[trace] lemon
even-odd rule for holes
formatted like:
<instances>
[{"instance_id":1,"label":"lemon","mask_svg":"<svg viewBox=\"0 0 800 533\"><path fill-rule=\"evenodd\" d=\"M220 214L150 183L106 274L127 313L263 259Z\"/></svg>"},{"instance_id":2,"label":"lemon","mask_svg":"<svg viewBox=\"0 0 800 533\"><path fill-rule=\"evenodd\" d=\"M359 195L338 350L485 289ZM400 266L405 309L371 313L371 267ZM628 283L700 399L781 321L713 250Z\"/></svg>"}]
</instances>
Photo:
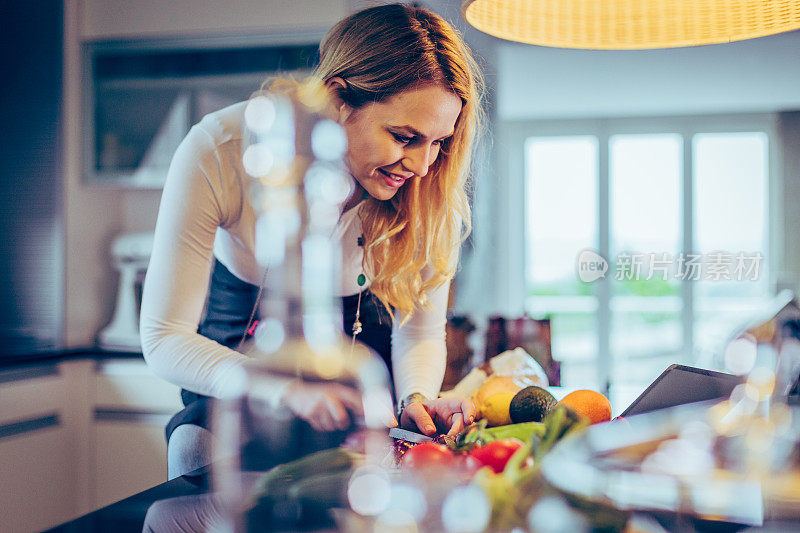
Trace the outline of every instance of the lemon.
<instances>
[{"instance_id":1,"label":"lemon","mask_svg":"<svg viewBox=\"0 0 800 533\"><path fill-rule=\"evenodd\" d=\"M483 404L479 406L481 417L486 418L488 426L498 426L511 424L511 419L509 414L511 401L516 393L506 392L499 392L489 396L484 400Z\"/></svg>"},{"instance_id":2,"label":"lemon","mask_svg":"<svg viewBox=\"0 0 800 533\"><path fill-rule=\"evenodd\" d=\"M510 376L496 375L492 375L472 394L472 399L478 407L482 405L488 397L497 393L506 392L515 393L522 389Z\"/></svg>"}]
</instances>

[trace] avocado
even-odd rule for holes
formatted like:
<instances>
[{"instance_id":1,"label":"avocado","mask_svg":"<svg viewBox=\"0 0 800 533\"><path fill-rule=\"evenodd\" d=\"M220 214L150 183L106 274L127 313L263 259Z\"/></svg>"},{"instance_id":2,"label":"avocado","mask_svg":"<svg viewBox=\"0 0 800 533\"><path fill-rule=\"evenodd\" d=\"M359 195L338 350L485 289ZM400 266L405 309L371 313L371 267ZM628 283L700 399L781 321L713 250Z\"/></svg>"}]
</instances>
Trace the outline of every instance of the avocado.
<instances>
[{"instance_id":1,"label":"avocado","mask_svg":"<svg viewBox=\"0 0 800 533\"><path fill-rule=\"evenodd\" d=\"M519 391L512 399L510 406L510 417L513 423L532 422L541 422L544 418L555 406L557 402L553 395L546 390L538 386L529 386Z\"/></svg>"}]
</instances>

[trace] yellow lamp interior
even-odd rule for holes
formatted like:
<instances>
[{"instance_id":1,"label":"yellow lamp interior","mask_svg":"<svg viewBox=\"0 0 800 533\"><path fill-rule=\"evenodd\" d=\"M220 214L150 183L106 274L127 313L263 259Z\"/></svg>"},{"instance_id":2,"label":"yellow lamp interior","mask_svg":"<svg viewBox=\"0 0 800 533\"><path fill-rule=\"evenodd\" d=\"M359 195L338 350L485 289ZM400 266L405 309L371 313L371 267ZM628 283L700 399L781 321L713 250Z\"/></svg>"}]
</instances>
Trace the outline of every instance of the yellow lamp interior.
<instances>
[{"instance_id":1,"label":"yellow lamp interior","mask_svg":"<svg viewBox=\"0 0 800 533\"><path fill-rule=\"evenodd\" d=\"M478 30L503 39L550 47L593 49L646 49L680 47L730 42L790 31L800 28L800 0L465 0L461 11L466 21Z\"/></svg>"}]
</instances>

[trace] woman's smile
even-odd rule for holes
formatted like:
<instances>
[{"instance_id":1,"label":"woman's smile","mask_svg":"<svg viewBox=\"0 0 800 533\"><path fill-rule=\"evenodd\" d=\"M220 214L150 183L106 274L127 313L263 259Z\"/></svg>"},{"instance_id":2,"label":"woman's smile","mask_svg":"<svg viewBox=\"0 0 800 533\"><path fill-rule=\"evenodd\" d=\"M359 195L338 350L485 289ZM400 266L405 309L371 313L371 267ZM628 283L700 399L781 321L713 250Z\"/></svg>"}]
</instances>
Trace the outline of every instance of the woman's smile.
<instances>
[{"instance_id":1,"label":"woman's smile","mask_svg":"<svg viewBox=\"0 0 800 533\"><path fill-rule=\"evenodd\" d=\"M376 169L383 177L388 186L395 188L401 187L405 182L405 181L414 176L404 176L393 173L380 168Z\"/></svg>"}]
</instances>

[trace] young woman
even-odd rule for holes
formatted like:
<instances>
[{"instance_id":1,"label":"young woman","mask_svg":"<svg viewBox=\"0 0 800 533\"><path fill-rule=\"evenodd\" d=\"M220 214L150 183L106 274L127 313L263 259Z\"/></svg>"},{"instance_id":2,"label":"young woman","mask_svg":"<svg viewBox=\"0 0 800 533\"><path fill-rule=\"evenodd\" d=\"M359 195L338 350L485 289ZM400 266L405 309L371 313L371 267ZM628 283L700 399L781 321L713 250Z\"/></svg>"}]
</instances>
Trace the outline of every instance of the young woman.
<instances>
[{"instance_id":1,"label":"young woman","mask_svg":"<svg viewBox=\"0 0 800 533\"><path fill-rule=\"evenodd\" d=\"M470 230L470 211L465 190L474 138L480 123L481 78L469 50L457 32L437 14L411 5L389 4L360 11L335 24L321 44L319 65L311 78L329 89L333 110L348 138L347 165L356 190L345 206L335 235L341 238L343 257L343 323L348 334L358 299L360 273L368 274L360 305L363 330L357 337L374 349L389 363L400 408L400 424L432 435L437 429L455 434L474 419L476 409L470 400L437 399L445 368L445 317L449 285L458 261L460 245ZM247 328L263 272L254 257L255 214L247 200L249 179L241 165L244 102L207 116L191 130L175 154L165 186L156 228L155 244L145 284L141 320L142 345L146 360L158 375L184 388L185 407L168 425L170 478L207 463L209 459L205 396L221 397L231 376L248 358L235 350ZM349 423L349 413L360 410L360 399L343 387L288 384L275 389L275 408L288 410L319 430L341 429ZM207 298L205 321L198 326Z\"/></svg>"}]
</instances>

